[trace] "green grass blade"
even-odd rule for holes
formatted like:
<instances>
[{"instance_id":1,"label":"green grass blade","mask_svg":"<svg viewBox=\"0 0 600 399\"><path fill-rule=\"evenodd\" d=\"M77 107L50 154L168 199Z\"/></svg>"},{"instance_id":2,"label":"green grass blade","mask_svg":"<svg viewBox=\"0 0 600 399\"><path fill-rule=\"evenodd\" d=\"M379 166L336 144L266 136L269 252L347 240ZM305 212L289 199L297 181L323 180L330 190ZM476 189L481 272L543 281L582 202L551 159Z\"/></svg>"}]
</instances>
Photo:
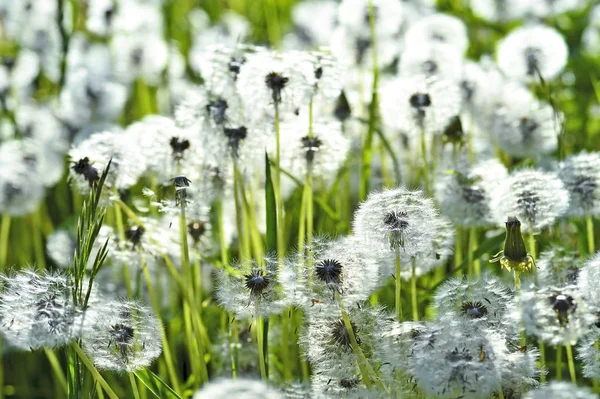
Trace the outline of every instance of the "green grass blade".
<instances>
[{"instance_id":1,"label":"green grass blade","mask_svg":"<svg viewBox=\"0 0 600 399\"><path fill-rule=\"evenodd\" d=\"M169 386L163 381L155 374L149 370L143 369L134 372L135 376L158 398L165 399L181 399L181 397Z\"/></svg>"},{"instance_id":2,"label":"green grass blade","mask_svg":"<svg viewBox=\"0 0 600 399\"><path fill-rule=\"evenodd\" d=\"M271 173L271 165L267 154L265 152L265 164L266 180L265 189L266 211L266 252L267 254L275 252L277 248L277 229L276 212L275 195Z\"/></svg>"}]
</instances>

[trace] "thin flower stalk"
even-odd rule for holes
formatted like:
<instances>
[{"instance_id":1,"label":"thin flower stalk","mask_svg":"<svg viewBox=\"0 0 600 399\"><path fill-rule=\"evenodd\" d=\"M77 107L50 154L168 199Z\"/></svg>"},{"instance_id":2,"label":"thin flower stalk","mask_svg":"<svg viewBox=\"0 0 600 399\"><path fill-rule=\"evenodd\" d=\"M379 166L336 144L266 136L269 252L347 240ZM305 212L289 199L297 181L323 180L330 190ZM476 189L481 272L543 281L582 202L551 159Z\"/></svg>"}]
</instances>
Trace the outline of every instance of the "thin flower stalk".
<instances>
[{"instance_id":1,"label":"thin flower stalk","mask_svg":"<svg viewBox=\"0 0 600 399\"><path fill-rule=\"evenodd\" d=\"M585 219L587 236L588 246L588 253L591 255L595 253L595 243L594 228L593 219L591 215L587 215Z\"/></svg>"},{"instance_id":2,"label":"thin flower stalk","mask_svg":"<svg viewBox=\"0 0 600 399\"><path fill-rule=\"evenodd\" d=\"M379 68L377 60L377 44L376 25L375 12L372 0L368 0L368 7L369 11L368 13L370 33L370 44L372 52L372 76L371 99L368 110L368 129L364 144L362 155L362 165L360 185L359 199L364 201L369 191L369 184L371 177L371 168L373 153L373 140L377 127L379 107L378 101L379 77Z\"/></svg>"},{"instance_id":3,"label":"thin flower stalk","mask_svg":"<svg viewBox=\"0 0 600 399\"><path fill-rule=\"evenodd\" d=\"M419 320L418 306L417 291L417 283L416 268L415 264L417 260L413 259L411 281L411 294L412 316L412 320L416 322Z\"/></svg>"},{"instance_id":4,"label":"thin flower stalk","mask_svg":"<svg viewBox=\"0 0 600 399\"><path fill-rule=\"evenodd\" d=\"M171 352L171 348L165 331L161 329L162 346L165 359L165 362L171 385L177 393L181 393L181 388L180 388L176 372L174 366L173 358ZM160 305L155 291L152 282L149 270L146 266L145 257L142 252L142 270L151 300L151 302L155 313L160 319Z\"/></svg>"}]
</instances>

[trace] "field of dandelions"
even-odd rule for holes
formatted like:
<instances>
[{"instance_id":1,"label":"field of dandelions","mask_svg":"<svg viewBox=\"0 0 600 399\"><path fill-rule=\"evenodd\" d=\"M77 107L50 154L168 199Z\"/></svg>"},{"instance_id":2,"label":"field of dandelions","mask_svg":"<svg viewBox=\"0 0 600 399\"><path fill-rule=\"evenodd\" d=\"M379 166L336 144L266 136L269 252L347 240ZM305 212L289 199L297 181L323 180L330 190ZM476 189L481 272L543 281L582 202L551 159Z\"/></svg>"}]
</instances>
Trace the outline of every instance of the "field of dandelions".
<instances>
[{"instance_id":1,"label":"field of dandelions","mask_svg":"<svg viewBox=\"0 0 600 399\"><path fill-rule=\"evenodd\" d=\"M0 398L254 399L363 398L600 398L600 239L600 41L600 4L595 0L77 0L0 0Z\"/></svg>"}]
</instances>

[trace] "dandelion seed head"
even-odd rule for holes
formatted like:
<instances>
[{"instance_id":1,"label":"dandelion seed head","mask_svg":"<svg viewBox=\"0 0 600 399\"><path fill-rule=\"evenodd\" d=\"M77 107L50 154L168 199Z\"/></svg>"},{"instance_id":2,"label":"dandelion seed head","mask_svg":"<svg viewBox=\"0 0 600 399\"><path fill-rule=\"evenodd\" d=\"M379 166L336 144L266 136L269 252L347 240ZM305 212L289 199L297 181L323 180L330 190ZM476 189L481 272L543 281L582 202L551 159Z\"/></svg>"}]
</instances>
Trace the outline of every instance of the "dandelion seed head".
<instances>
[{"instance_id":1,"label":"dandelion seed head","mask_svg":"<svg viewBox=\"0 0 600 399\"><path fill-rule=\"evenodd\" d=\"M576 291L574 286L564 287L560 289L551 286L538 289L523 289L519 294L520 311L513 313L513 319L515 323L522 319L523 327L527 333L553 345L573 345L588 332L590 327L597 319L580 294Z\"/></svg>"},{"instance_id":2,"label":"dandelion seed head","mask_svg":"<svg viewBox=\"0 0 600 399\"><path fill-rule=\"evenodd\" d=\"M65 268L73 261L73 256L76 246L75 238L66 230L59 229L50 234L47 238L46 243L46 251L48 255L56 265Z\"/></svg>"},{"instance_id":3,"label":"dandelion seed head","mask_svg":"<svg viewBox=\"0 0 600 399\"><path fill-rule=\"evenodd\" d=\"M578 277L582 264L582 260L577 251L573 251L560 247L555 247L541 253L537 261L537 278L540 286L549 286L562 287L577 284Z\"/></svg>"},{"instance_id":4,"label":"dandelion seed head","mask_svg":"<svg viewBox=\"0 0 600 399\"><path fill-rule=\"evenodd\" d=\"M9 140L0 144L0 212L7 215L18 216L25 215L34 211L42 199L44 194L44 189L36 161L36 157L27 152L23 145L23 143L17 140Z\"/></svg>"},{"instance_id":5,"label":"dandelion seed head","mask_svg":"<svg viewBox=\"0 0 600 399\"><path fill-rule=\"evenodd\" d=\"M563 119L562 114L556 114L551 105L542 103L534 98L527 90L522 87L508 85L504 87L500 103L490 119L490 128L495 142L509 155L522 158L529 157L539 157L553 152L558 147L558 137Z\"/></svg>"},{"instance_id":6,"label":"dandelion seed head","mask_svg":"<svg viewBox=\"0 0 600 399\"><path fill-rule=\"evenodd\" d=\"M462 76L463 64L462 54L452 44L441 41L425 41L421 40L413 43L405 42L406 47L402 55L398 68L398 73L401 77L424 76L427 78L434 78L446 80L454 82L459 80ZM460 102L460 98L454 100Z\"/></svg>"},{"instance_id":7,"label":"dandelion seed head","mask_svg":"<svg viewBox=\"0 0 600 399\"><path fill-rule=\"evenodd\" d=\"M508 214L516 216L523 224L526 231L537 231L553 224L555 220L564 214L568 207L569 201L569 195L564 185L554 173L540 171L532 169L524 169L513 172L492 197L491 202L491 208L498 223L503 223Z\"/></svg>"},{"instance_id":8,"label":"dandelion seed head","mask_svg":"<svg viewBox=\"0 0 600 399\"><path fill-rule=\"evenodd\" d=\"M450 218L455 225L466 226L488 226L494 223L493 215L490 206L491 198L507 176L506 168L498 160L492 159L490 160L482 160L471 166L461 164L457 169L440 173L435 183L435 195L440 207L441 213Z\"/></svg>"},{"instance_id":9,"label":"dandelion seed head","mask_svg":"<svg viewBox=\"0 0 600 399\"><path fill-rule=\"evenodd\" d=\"M346 159L350 149L350 142L342 133L342 126L340 122L327 119L314 121L311 130L312 134L308 137L309 126L305 118L300 117L301 120L292 120L281 124L281 140L283 144L281 151L281 166L299 180L304 181L307 172L311 171L316 183L321 182L327 183L333 181L342 165ZM274 146L271 146L271 151L274 152Z\"/></svg>"},{"instance_id":10,"label":"dandelion seed head","mask_svg":"<svg viewBox=\"0 0 600 399\"><path fill-rule=\"evenodd\" d=\"M518 28L509 33L498 45L497 50L498 66L509 77L529 82L538 80L538 72L545 80L551 80L560 74L566 65L568 54L568 48L565 40L559 32L552 28L542 25L533 25Z\"/></svg>"},{"instance_id":11,"label":"dandelion seed head","mask_svg":"<svg viewBox=\"0 0 600 399\"><path fill-rule=\"evenodd\" d=\"M570 195L570 205L566 215L573 216L579 216L596 215L600 214L600 154L595 152L590 153L586 152L571 155L561 164L558 173L559 177L563 182Z\"/></svg>"},{"instance_id":12,"label":"dandelion seed head","mask_svg":"<svg viewBox=\"0 0 600 399\"><path fill-rule=\"evenodd\" d=\"M442 13L436 13L420 19L410 26L405 35L404 39L406 43L435 42L445 43L453 46L458 54L464 54L468 46L467 30L465 24L459 19L450 15Z\"/></svg>"},{"instance_id":13,"label":"dandelion seed head","mask_svg":"<svg viewBox=\"0 0 600 399\"><path fill-rule=\"evenodd\" d=\"M297 63L303 60L295 53L286 53L278 54L264 51L249 54L243 68L239 74L236 83L238 92L247 116L256 121L270 120L274 115L275 105L283 113L292 113L302 105L307 103L310 95L310 86Z\"/></svg>"},{"instance_id":14,"label":"dandelion seed head","mask_svg":"<svg viewBox=\"0 0 600 399\"><path fill-rule=\"evenodd\" d=\"M502 370L506 363L507 351L502 345L504 341L501 335L491 330L467 332L460 322L449 317L430 324L424 329L420 331L415 341L412 354L410 372L414 377L418 386L425 395L446 398L454 397L458 394L468 398L486 397L490 396L500 388L502 380Z\"/></svg>"},{"instance_id":15,"label":"dandelion seed head","mask_svg":"<svg viewBox=\"0 0 600 399\"><path fill-rule=\"evenodd\" d=\"M461 94L458 85L453 82L420 76L407 77L394 79L387 82L382 82L381 94L381 112L384 125L396 131L406 131L415 142L419 142L422 129L428 134L440 133L447 125L451 118L459 114L461 103Z\"/></svg>"},{"instance_id":16,"label":"dandelion seed head","mask_svg":"<svg viewBox=\"0 0 600 399\"><path fill-rule=\"evenodd\" d=\"M217 270L216 295L221 305L226 309L242 319L265 316L279 313L286 304L277 279L277 263L275 259L264 258L264 265L255 261L247 261L234 265L232 271Z\"/></svg>"},{"instance_id":17,"label":"dandelion seed head","mask_svg":"<svg viewBox=\"0 0 600 399\"><path fill-rule=\"evenodd\" d=\"M244 378L237 378L235 379L222 379L210 382L204 385L202 389L193 394L193 399L224 399L237 397L241 398L256 399L284 399L286 396L281 392L269 386L263 381Z\"/></svg>"},{"instance_id":18,"label":"dandelion seed head","mask_svg":"<svg viewBox=\"0 0 600 399\"><path fill-rule=\"evenodd\" d=\"M558 399L567 397L577 399L596 399L599 397L587 388L577 386L568 382L556 381L551 381L548 385L542 386L534 390L525 393L523 397L525 399Z\"/></svg>"},{"instance_id":19,"label":"dandelion seed head","mask_svg":"<svg viewBox=\"0 0 600 399\"><path fill-rule=\"evenodd\" d=\"M158 319L151 310L136 302L127 300L105 300L104 303L97 303L90 307L85 318L82 339L83 349L97 368L105 370L123 371L132 372L148 366L159 356L162 350L162 327Z\"/></svg>"},{"instance_id":20,"label":"dandelion seed head","mask_svg":"<svg viewBox=\"0 0 600 399\"><path fill-rule=\"evenodd\" d=\"M493 328L500 331L504 329L503 324L508 313L514 309L515 305L513 295L509 288L498 278L489 273L479 279L461 278L450 279L440 286L436 292L433 302L433 309L437 311L438 315L454 314L472 322L471 324L480 328Z\"/></svg>"},{"instance_id":21,"label":"dandelion seed head","mask_svg":"<svg viewBox=\"0 0 600 399\"><path fill-rule=\"evenodd\" d=\"M60 272L48 272L40 274L32 270L22 270L11 276L2 276L3 287L0 297L0 328L7 345L23 350L37 349L42 347L51 348L62 346L79 336L80 330L80 313L73 304L72 289L68 277Z\"/></svg>"}]
</instances>

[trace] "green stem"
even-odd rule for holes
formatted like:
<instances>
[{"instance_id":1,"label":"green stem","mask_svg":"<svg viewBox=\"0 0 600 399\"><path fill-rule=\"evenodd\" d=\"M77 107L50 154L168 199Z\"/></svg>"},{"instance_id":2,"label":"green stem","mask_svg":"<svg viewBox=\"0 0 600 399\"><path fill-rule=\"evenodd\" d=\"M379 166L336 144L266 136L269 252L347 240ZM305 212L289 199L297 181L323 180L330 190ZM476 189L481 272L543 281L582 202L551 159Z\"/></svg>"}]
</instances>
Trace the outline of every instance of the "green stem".
<instances>
[{"instance_id":1,"label":"green stem","mask_svg":"<svg viewBox=\"0 0 600 399\"><path fill-rule=\"evenodd\" d=\"M561 381L562 377L562 345L557 345L556 348L556 379Z\"/></svg>"},{"instance_id":2,"label":"green stem","mask_svg":"<svg viewBox=\"0 0 600 399\"><path fill-rule=\"evenodd\" d=\"M535 259L537 259L536 244L534 233L531 229L528 236L529 242L529 251L531 256Z\"/></svg>"},{"instance_id":3,"label":"green stem","mask_svg":"<svg viewBox=\"0 0 600 399\"><path fill-rule=\"evenodd\" d=\"M361 176L359 197L360 201L365 199L369 190L369 184L371 176L371 168L373 152L372 149L373 138L375 134L378 114L378 91L379 73L377 57L377 45L376 28L375 13L372 0L368 1L369 12L370 42L371 47L372 67L372 72L373 78L371 92L371 100L368 111L368 128L367 133L363 147Z\"/></svg>"},{"instance_id":4,"label":"green stem","mask_svg":"<svg viewBox=\"0 0 600 399\"><path fill-rule=\"evenodd\" d=\"M416 271L416 258L413 258L412 266L411 283L411 291L412 315L413 321L418 321L419 317L418 313L417 290L416 284L417 280Z\"/></svg>"},{"instance_id":5,"label":"green stem","mask_svg":"<svg viewBox=\"0 0 600 399\"><path fill-rule=\"evenodd\" d=\"M577 379L575 367L573 354L571 345L565 345L566 352L567 356L568 367L571 380L572 383L576 385L577 383Z\"/></svg>"},{"instance_id":6,"label":"green stem","mask_svg":"<svg viewBox=\"0 0 600 399\"><path fill-rule=\"evenodd\" d=\"M32 235L34 247L36 263L37 267L44 270L46 269L45 252L43 241L42 221L42 217L41 213L42 211L41 206L31 217Z\"/></svg>"},{"instance_id":7,"label":"green stem","mask_svg":"<svg viewBox=\"0 0 600 399\"><path fill-rule=\"evenodd\" d=\"M228 250L225 237L224 224L224 220L223 205L221 197L216 203L215 210L217 215L218 225L219 238L221 258L221 262L223 266L228 265L229 261L228 254Z\"/></svg>"},{"instance_id":8,"label":"green stem","mask_svg":"<svg viewBox=\"0 0 600 399\"><path fill-rule=\"evenodd\" d=\"M284 216L283 201L281 191L281 145L280 122L280 115L278 103L275 103L275 119L274 123L276 138L276 149L275 166L274 185L276 208L277 234L277 256L279 265L282 265L284 260L286 246L284 240Z\"/></svg>"},{"instance_id":9,"label":"green stem","mask_svg":"<svg viewBox=\"0 0 600 399\"><path fill-rule=\"evenodd\" d=\"M256 321L256 330L258 346L259 365L260 367L261 378L266 381L268 378L266 362L265 355L264 331L265 326L263 317L258 317Z\"/></svg>"},{"instance_id":10,"label":"green stem","mask_svg":"<svg viewBox=\"0 0 600 399\"><path fill-rule=\"evenodd\" d=\"M229 333L232 344L230 344L230 358L232 370L232 377L234 380L237 376L238 353L239 336L238 331L238 324L236 319L235 321L235 316L231 316L231 321L229 321L230 328L229 329Z\"/></svg>"},{"instance_id":11,"label":"green stem","mask_svg":"<svg viewBox=\"0 0 600 399\"><path fill-rule=\"evenodd\" d=\"M123 219L121 211L121 207L119 202L115 202L114 205L115 222L116 224L118 236L121 243L125 243L126 240L125 235L125 231ZM123 266L123 277L129 299L133 297L133 292L131 284L130 272L129 267L126 262Z\"/></svg>"},{"instance_id":12,"label":"green stem","mask_svg":"<svg viewBox=\"0 0 600 399\"><path fill-rule=\"evenodd\" d=\"M44 348L44 352L49 362L52 369L55 374L60 386L65 393L68 393L66 378L59 361L55 353L51 349ZM0 393L0 398L2 397Z\"/></svg>"},{"instance_id":13,"label":"green stem","mask_svg":"<svg viewBox=\"0 0 600 399\"><path fill-rule=\"evenodd\" d=\"M429 196L430 191L429 190L429 166L427 156L427 150L426 135L424 125L421 128L421 148L422 164L423 162L422 168L424 187L425 195Z\"/></svg>"},{"instance_id":14,"label":"green stem","mask_svg":"<svg viewBox=\"0 0 600 399\"><path fill-rule=\"evenodd\" d=\"M111 399L118 399L118 397L109 385L100 374L98 371L84 353L77 342L72 342L71 345L72 348L85 366L92 375L95 381L101 385L104 390Z\"/></svg>"},{"instance_id":15,"label":"green stem","mask_svg":"<svg viewBox=\"0 0 600 399\"><path fill-rule=\"evenodd\" d=\"M130 384L132 388L132 391L134 399L140 399L140 396L136 381L135 380L134 374L130 372L131 373L128 373Z\"/></svg>"},{"instance_id":16,"label":"green stem","mask_svg":"<svg viewBox=\"0 0 600 399\"><path fill-rule=\"evenodd\" d=\"M6 268L7 262L8 248L10 232L11 216L6 214L3 214L0 223L0 270L4 270Z\"/></svg>"},{"instance_id":17,"label":"green stem","mask_svg":"<svg viewBox=\"0 0 600 399\"><path fill-rule=\"evenodd\" d=\"M161 328L161 337L163 348L164 359L171 384L174 390L179 394L181 394L181 389L177 377L171 352L171 348L167 338L166 332ZM145 258L142 252L141 257L142 267L148 291L155 314L160 318L160 305L155 291L153 286L151 277L148 269L146 266Z\"/></svg>"},{"instance_id":18,"label":"green stem","mask_svg":"<svg viewBox=\"0 0 600 399\"><path fill-rule=\"evenodd\" d=\"M189 257L189 252L186 215L185 208L186 204L185 201L181 201L180 206L180 218L179 216L180 226L181 254L181 267L185 293L188 298L188 302L190 309L190 316L197 335L196 341L198 348L199 376L198 384L201 381L208 381L208 372L206 362L204 357L204 353L202 340L203 336L201 316L197 308L195 300L195 295L193 285L193 276L191 272Z\"/></svg>"},{"instance_id":19,"label":"green stem","mask_svg":"<svg viewBox=\"0 0 600 399\"><path fill-rule=\"evenodd\" d=\"M456 229L455 243L454 260L454 269L457 270L458 268L462 263L463 258L462 243L462 230L459 226ZM471 269L468 269L467 273L465 274L470 275L471 275Z\"/></svg>"},{"instance_id":20,"label":"green stem","mask_svg":"<svg viewBox=\"0 0 600 399\"><path fill-rule=\"evenodd\" d=\"M289 344L290 333L289 330L289 320L287 316L288 312L284 312L284 313L281 317L282 321L281 326L282 337L281 350L281 354L283 362L284 370L284 380L289 382L292 378L292 373L290 361Z\"/></svg>"},{"instance_id":21,"label":"green stem","mask_svg":"<svg viewBox=\"0 0 600 399\"><path fill-rule=\"evenodd\" d=\"M247 260L251 258L250 251L249 243L247 239L247 229L244 228L244 210L240 199L241 197L241 189L238 180L239 173L236 172L237 166L234 162L234 193L233 191L236 214L236 225L238 236L238 246L239 256L240 260Z\"/></svg>"},{"instance_id":22,"label":"green stem","mask_svg":"<svg viewBox=\"0 0 600 399\"><path fill-rule=\"evenodd\" d=\"M595 245L594 228L593 221L592 217L590 215L586 216L586 225L588 244L588 252L591 256L595 251Z\"/></svg>"},{"instance_id":23,"label":"green stem","mask_svg":"<svg viewBox=\"0 0 600 399\"><path fill-rule=\"evenodd\" d=\"M479 262L474 262L474 254L478 247L477 236L477 232L475 227L471 227L469 230L468 245L468 268L469 272L473 274L474 276L479 277L480 275L480 266Z\"/></svg>"},{"instance_id":24,"label":"green stem","mask_svg":"<svg viewBox=\"0 0 600 399\"><path fill-rule=\"evenodd\" d=\"M363 353L359 346L348 314L346 310L342 308L341 312L344 324L350 340L352 351L356 354ZM370 376L360 356L356 359L361 373L363 382L368 389L372 389L372 384ZM341 300L338 301L341 302Z\"/></svg>"},{"instance_id":25,"label":"green stem","mask_svg":"<svg viewBox=\"0 0 600 399\"><path fill-rule=\"evenodd\" d=\"M401 293L401 275L400 277L401 269L401 258L399 249L396 249L395 254L395 303L396 317L399 322L403 321L402 320Z\"/></svg>"},{"instance_id":26,"label":"green stem","mask_svg":"<svg viewBox=\"0 0 600 399\"><path fill-rule=\"evenodd\" d=\"M546 364L545 347L544 343L540 340L538 344L539 354L540 352L539 361L539 368L543 368ZM544 374L540 374L540 382L545 384L546 380L546 375Z\"/></svg>"}]
</instances>

